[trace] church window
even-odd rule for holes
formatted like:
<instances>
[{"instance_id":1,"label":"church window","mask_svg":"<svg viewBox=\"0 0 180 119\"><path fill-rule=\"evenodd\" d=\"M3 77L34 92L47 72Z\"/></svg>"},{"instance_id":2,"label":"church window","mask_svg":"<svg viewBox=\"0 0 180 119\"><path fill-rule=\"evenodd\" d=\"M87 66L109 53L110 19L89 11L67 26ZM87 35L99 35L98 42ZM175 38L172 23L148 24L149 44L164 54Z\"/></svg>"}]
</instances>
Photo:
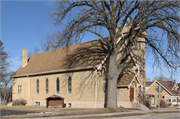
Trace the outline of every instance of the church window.
<instances>
[{"instance_id":1,"label":"church window","mask_svg":"<svg viewBox=\"0 0 180 119\"><path fill-rule=\"evenodd\" d=\"M49 90L48 89L48 78L46 78L46 93L47 95Z\"/></svg>"},{"instance_id":2,"label":"church window","mask_svg":"<svg viewBox=\"0 0 180 119\"><path fill-rule=\"evenodd\" d=\"M36 87L37 91L36 91L38 95L39 93L39 80L37 78Z\"/></svg>"},{"instance_id":3,"label":"church window","mask_svg":"<svg viewBox=\"0 0 180 119\"><path fill-rule=\"evenodd\" d=\"M68 82L68 94L72 94L72 86L71 83L72 85L72 80L70 76L69 75Z\"/></svg>"},{"instance_id":4,"label":"church window","mask_svg":"<svg viewBox=\"0 0 180 119\"><path fill-rule=\"evenodd\" d=\"M59 78L57 76L56 83L56 93L59 94L59 90L60 88L59 85L60 87L59 82Z\"/></svg>"}]
</instances>

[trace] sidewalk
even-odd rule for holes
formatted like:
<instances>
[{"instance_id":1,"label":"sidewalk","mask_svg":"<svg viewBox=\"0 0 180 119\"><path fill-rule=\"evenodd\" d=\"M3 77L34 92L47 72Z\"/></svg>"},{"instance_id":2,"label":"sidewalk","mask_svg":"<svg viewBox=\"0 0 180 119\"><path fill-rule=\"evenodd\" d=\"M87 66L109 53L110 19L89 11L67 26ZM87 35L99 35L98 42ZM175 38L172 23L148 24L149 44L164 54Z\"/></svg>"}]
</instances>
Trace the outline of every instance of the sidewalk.
<instances>
[{"instance_id":1,"label":"sidewalk","mask_svg":"<svg viewBox=\"0 0 180 119\"><path fill-rule=\"evenodd\" d=\"M94 117L98 118L96 117L103 118L109 116L117 116L121 117L128 116L145 115L156 113L155 114L159 113L157 111L157 110L146 111L138 110L133 110L129 112L118 112L110 113L94 114L86 114L78 115L62 116L58 116L54 117L54 115L53 118L58 119L71 118L77 118L88 117L92 117L96 118ZM179 109L175 109L173 110L160 110L160 113L176 113L180 112L180 111ZM41 117L35 118L34 119L48 119L52 118L52 117ZM23 118L26 119L31 119L33 118Z\"/></svg>"},{"instance_id":2,"label":"sidewalk","mask_svg":"<svg viewBox=\"0 0 180 119\"><path fill-rule=\"evenodd\" d=\"M63 116L57 116L52 118L58 119L71 118L75 118L88 117L92 117L96 118L94 117L98 118L96 117L103 118L109 116L116 116L120 117L129 116L144 115L146 115L156 113L157 115L157 110L147 111L137 110L133 110L129 112L117 112L111 113L95 114L87 114L79 115ZM173 110L160 110L160 113L176 113L174 112L178 113L179 110L180 112L180 110L175 109ZM33 118L36 119L49 119L53 117L44 117L42 118ZM31 118L24 118L27 119L33 119Z\"/></svg>"},{"instance_id":3,"label":"sidewalk","mask_svg":"<svg viewBox=\"0 0 180 119\"><path fill-rule=\"evenodd\" d=\"M143 112L141 110L137 111L138 110L134 110L130 112L119 112L109 113L95 114L89 114L77 115L63 116L49 117L43 117L39 118L41 117L36 118L32 118L35 119L51 119L49 118L58 119L70 118L74 118L89 117L99 117L103 118L104 117L118 115L119 117L124 116L130 116L141 115L145 115L149 113ZM33 119L31 118L23 118L26 119Z\"/></svg>"},{"instance_id":4,"label":"sidewalk","mask_svg":"<svg viewBox=\"0 0 180 119\"><path fill-rule=\"evenodd\" d=\"M153 109L150 111L157 112L159 111L160 112L165 112L171 111L169 112L176 111L180 111L180 107L179 109L175 107L172 107L168 108L160 108L160 111L157 109L159 108Z\"/></svg>"}]
</instances>

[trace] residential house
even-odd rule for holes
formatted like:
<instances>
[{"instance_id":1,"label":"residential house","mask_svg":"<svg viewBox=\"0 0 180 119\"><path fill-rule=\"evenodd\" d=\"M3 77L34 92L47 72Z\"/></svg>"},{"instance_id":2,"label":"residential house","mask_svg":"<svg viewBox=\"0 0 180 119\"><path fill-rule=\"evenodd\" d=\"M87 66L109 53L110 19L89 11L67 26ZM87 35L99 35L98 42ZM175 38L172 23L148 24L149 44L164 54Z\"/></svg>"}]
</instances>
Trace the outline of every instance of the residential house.
<instances>
[{"instance_id":1,"label":"residential house","mask_svg":"<svg viewBox=\"0 0 180 119\"><path fill-rule=\"evenodd\" d=\"M64 100L66 107L79 108L102 108L106 107L107 93L106 94L107 86L107 67L109 55L106 49L107 49L106 43L101 39L96 40L84 43L73 45L66 48L61 48L54 50L49 51L36 54L32 55L28 60L28 52L26 48L23 49L22 54L22 66L11 76L14 78L13 83L13 100L22 99L26 100L28 106L35 105L46 106L46 98L54 94L58 95L64 98ZM117 86L117 98L118 106L132 107L132 101L137 102L137 97L145 92L145 44L138 44L138 49L135 44L136 49L132 52L129 53L127 63L122 66L127 66L119 75ZM117 57L117 60L122 57L120 53ZM140 38L137 40L145 40L144 38ZM121 40L121 36L117 41L117 45L119 40ZM126 47L126 43L121 47Z\"/></svg>"},{"instance_id":2,"label":"residential house","mask_svg":"<svg viewBox=\"0 0 180 119\"><path fill-rule=\"evenodd\" d=\"M159 89L161 90L160 97L160 99L166 100L165 101L167 104L170 103L172 103L173 105L180 104L177 102L180 102L180 93L178 89L178 86L176 82L168 81L164 81L156 80L151 82L150 79L147 83L146 81L146 99L151 98L151 105L152 107L156 107L158 104L159 96L158 92L159 88L157 87L161 86L163 88Z\"/></svg>"}]
</instances>

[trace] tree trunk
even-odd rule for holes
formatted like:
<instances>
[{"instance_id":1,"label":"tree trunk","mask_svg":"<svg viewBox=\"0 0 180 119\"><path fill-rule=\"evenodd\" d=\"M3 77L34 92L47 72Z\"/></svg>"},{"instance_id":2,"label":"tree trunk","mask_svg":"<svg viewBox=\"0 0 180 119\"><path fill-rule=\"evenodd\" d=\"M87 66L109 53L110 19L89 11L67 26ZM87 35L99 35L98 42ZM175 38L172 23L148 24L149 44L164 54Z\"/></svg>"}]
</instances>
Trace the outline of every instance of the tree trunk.
<instances>
[{"instance_id":1,"label":"tree trunk","mask_svg":"<svg viewBox=\"0 0 180 119\"><path fill-rule=\"evenodd\" d=\"M107 98L107 108L117 108L117 85L118 71L116 63L116 56L114 52L112 52L109 58L109 62L108 66L109 64L108 71L108 83Z\"/></svg>"}]
</instances>

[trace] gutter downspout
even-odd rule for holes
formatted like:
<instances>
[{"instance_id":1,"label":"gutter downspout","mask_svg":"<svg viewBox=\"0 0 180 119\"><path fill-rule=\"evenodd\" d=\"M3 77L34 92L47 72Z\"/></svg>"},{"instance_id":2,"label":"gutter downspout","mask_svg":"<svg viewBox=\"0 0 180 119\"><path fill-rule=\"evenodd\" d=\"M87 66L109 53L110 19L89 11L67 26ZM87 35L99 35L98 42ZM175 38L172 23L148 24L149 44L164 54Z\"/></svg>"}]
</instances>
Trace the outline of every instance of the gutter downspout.
<instances>
[{"instance_id":1,"label":"gutter downspout","mask_svg":"<svg viewBox=\"0 0 180 119\"><path fill-rule=\"evenodd\" d=\"M97 108L97 75L98 73L96 69L95 83L95 104L94 108Z\"/></svg>"}]
</instances>

